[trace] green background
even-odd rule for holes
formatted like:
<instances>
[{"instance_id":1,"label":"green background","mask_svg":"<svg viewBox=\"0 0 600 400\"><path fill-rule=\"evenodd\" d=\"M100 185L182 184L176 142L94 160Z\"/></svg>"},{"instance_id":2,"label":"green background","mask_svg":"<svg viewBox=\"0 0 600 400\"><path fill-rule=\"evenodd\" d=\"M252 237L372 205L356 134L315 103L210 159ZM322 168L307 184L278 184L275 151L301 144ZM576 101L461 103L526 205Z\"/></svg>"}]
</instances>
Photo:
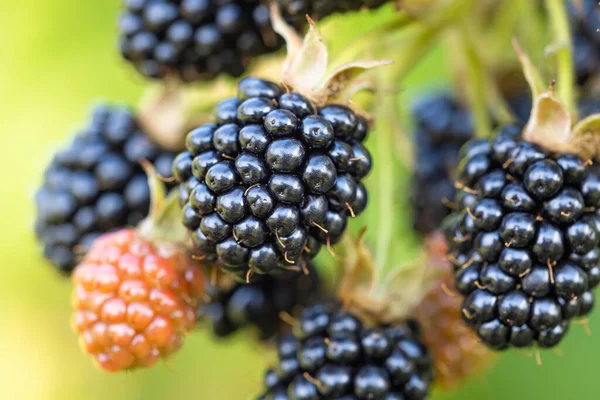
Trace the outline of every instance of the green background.
<instances>
[{"instance_id":1,"label":"green background","mask_svg":"<svg viewBox=\"0 0 600 400\"><path fill-rule=\"evenodd\" d=\"M135 104L144 87L144 81L120 60L115 50L115 23L119 1L24 0L16 2L2 1L0 31L0 172L2 192L0 201L0 399L186 399L249 399L258 391L265 364L261 359L262 348L253 342L244 340L244 332L232 340L215 343L208 334L199 331L190 336L181 352L165 363L146 371L110 375L97 370L80 351L69 325L70 282L59 278L42 260L31 232L34 216L32 196L50 154L85 117L91 101L100 98ZM472 379L457 392L433 395L431 399L598 399L600 391L600 343L597 332L586 337L581 326L573 326L567 339L561 345L563 357L548 351L542 353L543 365L537 366L535 360L519 352L502 355L494 368ZM431 86L443 82L442 49L430 56L405 85L405 97L410 98L424 85ZM335 28L335 36L328 36L328 42L346 41L377 22L377 16L354 16ZM414 238L407 236L397 246L413 247ZM591 322L592 331L599 325Z\"/></svg>"}]
</instances>

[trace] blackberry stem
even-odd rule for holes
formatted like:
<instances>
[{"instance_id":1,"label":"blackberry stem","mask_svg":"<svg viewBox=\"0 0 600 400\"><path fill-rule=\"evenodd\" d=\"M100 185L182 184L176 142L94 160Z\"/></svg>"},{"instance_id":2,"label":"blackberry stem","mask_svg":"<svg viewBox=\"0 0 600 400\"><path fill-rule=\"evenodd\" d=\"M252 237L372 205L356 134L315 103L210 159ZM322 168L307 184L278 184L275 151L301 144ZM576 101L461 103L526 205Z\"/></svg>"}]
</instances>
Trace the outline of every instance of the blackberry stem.
<instances>
[{"instance_id":1,"label":"blackberry stem","mask_svg":"<svg viewBox=\"0 0 600 400\"><path fill-rule=\"evenodd\" d=\"M485 69L481 55L473 42L470 30L466 20L459 29L457 33L466 63L466 67L469 85L467 87L467 96L470 109L474 119L476 136L480 138L488 138L491 134L491 122L487 110Z\"/></svg>"},{"instance_id":2,"label":"blackberry stem","mask_svg":"<svg viewBox=\"0 0 600 400\"><path fill-rule=\"evenodd\" d=\"M388 261L394 227L395 213L393 189L395 180L394 175L395 170L393 152L389 150L394 148L392 132L396 129L396 95L386 91L390 84L396 82L397 75L387 69L379 75L377 80L378 88L378 106L376 145L379 156L378 164L380 165L377 176L379 221L376 228L377 232L375 266L372 286L376 291L380 290L384 274Z\"/></svg>"},{"instance_id":3,"label":"blackberry stem","mask_svg":"<svg viewBox=\"0 0 600 400\"><path fill-rule=\"evenodd\" d=\"M575 106L574 93L574 70L571 46L572 42L565 2L562 0L545 0L547 10L549 15L550 25L553 30L554 38L554 45L557 46L556 52L557 66L557 76L558 96L569 112L573 120L577 120L577 111Z\"/></svg>"}]
</instances>

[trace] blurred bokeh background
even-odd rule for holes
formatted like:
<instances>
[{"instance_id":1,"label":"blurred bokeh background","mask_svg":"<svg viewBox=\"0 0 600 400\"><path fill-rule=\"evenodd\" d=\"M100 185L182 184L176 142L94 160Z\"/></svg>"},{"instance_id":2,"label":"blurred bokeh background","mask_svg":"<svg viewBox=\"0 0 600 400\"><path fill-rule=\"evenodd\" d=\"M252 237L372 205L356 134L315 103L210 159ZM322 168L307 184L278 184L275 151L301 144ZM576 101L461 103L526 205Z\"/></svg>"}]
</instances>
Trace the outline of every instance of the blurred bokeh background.
<instances>
[{"instance_id":1,"label":"blurred bokeh background","mask_svg":"<svg viewBox=\"0 0 600 400\"><path fill-rule=\"evenodd\" d=\"M265 362L261 358L264 350L239 333L234 340L216 342L199 330L188 339L183 350L170 361L148 371L111 375L101 372L80 352L75 335L70 331L70 284L45 265L32 233L34 214L32 196L49 156L86 116L89 105L94 99L108 99L135 105L146 84L119 57L116 51L115 23L120 1L86 1L64 0L42 1L25 0L17 2L2 1L0 31L0 171L1 182L0 211L0 400L56 399L129 399L250 399L260 388ZM543 366L536 365L535 359L517 351L501 356L494 368L474 378L459 390L448 393L435 393L431 399L597 399L600 392L600 381L597 377L600 364L600 342L596 315L591 318L592 336L585 336L583 327L575 325L561 347L562 356L550 351L542 352ZM403 100L410 101L423 87L444 86L445 77L442 48L431 53L403 85ZM385 8L375 13L328 21L324 25L327 31L336 33L327 39L334 47L374 25L391 8ZM416 239L408 237L404 242L393 244L410 249Z\"/></svg>"}]
</instances>

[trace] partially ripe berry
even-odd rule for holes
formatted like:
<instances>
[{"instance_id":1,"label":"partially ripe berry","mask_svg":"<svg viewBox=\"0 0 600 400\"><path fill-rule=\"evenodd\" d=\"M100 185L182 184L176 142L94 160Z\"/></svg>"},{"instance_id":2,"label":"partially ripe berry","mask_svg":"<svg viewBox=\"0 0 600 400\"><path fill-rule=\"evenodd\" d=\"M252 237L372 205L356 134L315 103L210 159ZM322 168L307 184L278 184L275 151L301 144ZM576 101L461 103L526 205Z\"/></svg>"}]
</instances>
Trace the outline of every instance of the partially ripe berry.
<instances>
[{"instance_id":1,"label":"partially ripe berry","mask_svg":"<svg viewBox=\"0 0 600 400\"><path fill-rule=\"evenodd\" d=\"M73 329L79 336L83 351L92 356L97 365L105 371L112 372L152 366L161 358L167 358L182 346L185 335L196 325L195 309L204 291L204 282L201 270L184 250L166 245L154 244L144 239L134 230L126 229L113 233L105 234L96 240L88 253L73 275L74 290L72 300L75 313L72 320Z\"/></svg>"}]
</instances>

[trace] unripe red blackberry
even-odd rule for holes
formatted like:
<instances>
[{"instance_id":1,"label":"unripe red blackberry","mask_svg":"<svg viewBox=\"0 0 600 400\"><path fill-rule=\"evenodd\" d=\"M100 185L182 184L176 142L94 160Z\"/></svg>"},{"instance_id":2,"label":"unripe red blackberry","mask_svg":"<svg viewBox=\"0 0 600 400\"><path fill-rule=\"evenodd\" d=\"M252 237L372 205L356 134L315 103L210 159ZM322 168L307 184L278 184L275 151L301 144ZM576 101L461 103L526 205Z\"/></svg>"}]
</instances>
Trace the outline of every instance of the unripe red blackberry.
<instances>
[{"instance_id":1,"label":"unripe red blackberry","mask_svg":"<svg viewBox=\"0 0 600 400\"><path fill-rule=\"evenodd\" d=\"M74 288L73 297L73 328L80 336L80 343L84 351L92 356L99 367L108 372L113 372L153 366L159 359L168 357L180 348L186 335L195 325L195 308L203 292L204 283L201 271L184 249L168 244L149 241L134 230L125 229L117 232L105 234L96 240L88 253L73 275Z\"/></svg>"},{"instance_id":2,"label":"unripe red blackberry","mask_svg":"<svg viewBox=\"0 0 600 400\"><path fill-rule=\"evenodd\" d=\"M344 232L349 218L361 213L367 205L367 192L361 181L371 170L371 156L362 143L368 132L367 121L348 107L335 104L323 106L317 109L299 93L287 92L278 84L254 78L246 78L239 83L238 97L222 101L214 111L214 123L204 125L189 133L186 140L187 151L177 155L173 165L173 174L181 184L181 199L185 213L184 224L192 233L192 240L199 250L221 261L229 271L243 279L250 273L267 274L279 272L288 267L298 268L317 254L322 245L337 243Z\"/></svg>"},{"instance_id":3,"label":"unripe red blackberry","mask_svg":"<svg viewBox=\"0 0 600 400\"><path fill-rule=\"evenodd\" d=\"M598 249L600 220L597 209L600 205L600 169L590 160L585 160L573 154L557 154L521 139L520 132L511 129L502 132L490 141L474 140L463 147L457 185L460 189L456 199L459 209L450 216L447 225L447 238L450 244L450 259L455 267L456 287L465 297L462 308L464 319L487 345L496 349L528 346L536 343L543 348L557 345L568 330L570 319L586 316L591 310L592 291L599 283Z\"/></svg>"},{"instance_id":4,"label":"unripe red blackberry","mask_svg":"<svg viewBox=\"0 0 600 400\"><path fill-rule=\"evenodd\" d=\"M169 75L187 81L211 79L219 74L238 76L242 75L254 57L279 50L283 42L272 29L268 3L260 0L164 0L124 0L124 9L119 17L120 51L123 57L134 65L141 74L149 78L162 79ZM305 16L310 15L317 19L335 12L345 12L365 7L373 8L385 2L381 0L326 1L278 0L284 18L298 29L305 27L307 23Z\"/></svg>"},{"instance_id":5,"label":"unripe red blackberry","mask_svg":"<svg viewBox=\"0 0 600 400\"><path fill-rule=\"evenodd\" d=\"M299 320L294 333L281 339L278 348L278 363L276 367L267 371L265 377L265 392L259 399L395 399L418 400L427 398L433 375L431 359L426 347L420 342L418 329L415 323L400 324L388 327L368 328L354 315L326 305L318 304L305 310Z\"/></svg>"},{"instance_id":6,"label":"unripe red blackberry","mask_svg":"<svg viewBox=\"0 0 600 400\"><path fill-rule=\"evenodd\" d=\"M139 163L144 160L153 163L159 174L170 178L174 153L159 149L136 122L135 114L126 107L101 105L95 107L86 126L80 129L66 148L56 153L46 170L43 182L35 197L37 211L36 234L43 246L45 257L62 272L70 273L96 237L104 233L128 226L136 226L148 213L151 198L146 176Z\"/></svg>"},{"instance_id":7,"label":"unripe red blackberry","mask_svg":"<svg viewBox=\"0 0 600 400\"><path fill-rule=\"evenodd\" d=\"M282 274L277 276L256 276L252 283L242 284L233 281L227 286L207 284L205 292L206 303L202 303L198 309L197 314L200 321L207 323L215 335L221 337L227 337L241 329L247 328L256 332L259 340L265 340L285 332L289 326L282 321L281 312L296 316L302 308L317 301L319 297L320 285L319 278L315 269L309 263L306 272L298 271L286 271Z\"/></svg>"}]
</instances>

